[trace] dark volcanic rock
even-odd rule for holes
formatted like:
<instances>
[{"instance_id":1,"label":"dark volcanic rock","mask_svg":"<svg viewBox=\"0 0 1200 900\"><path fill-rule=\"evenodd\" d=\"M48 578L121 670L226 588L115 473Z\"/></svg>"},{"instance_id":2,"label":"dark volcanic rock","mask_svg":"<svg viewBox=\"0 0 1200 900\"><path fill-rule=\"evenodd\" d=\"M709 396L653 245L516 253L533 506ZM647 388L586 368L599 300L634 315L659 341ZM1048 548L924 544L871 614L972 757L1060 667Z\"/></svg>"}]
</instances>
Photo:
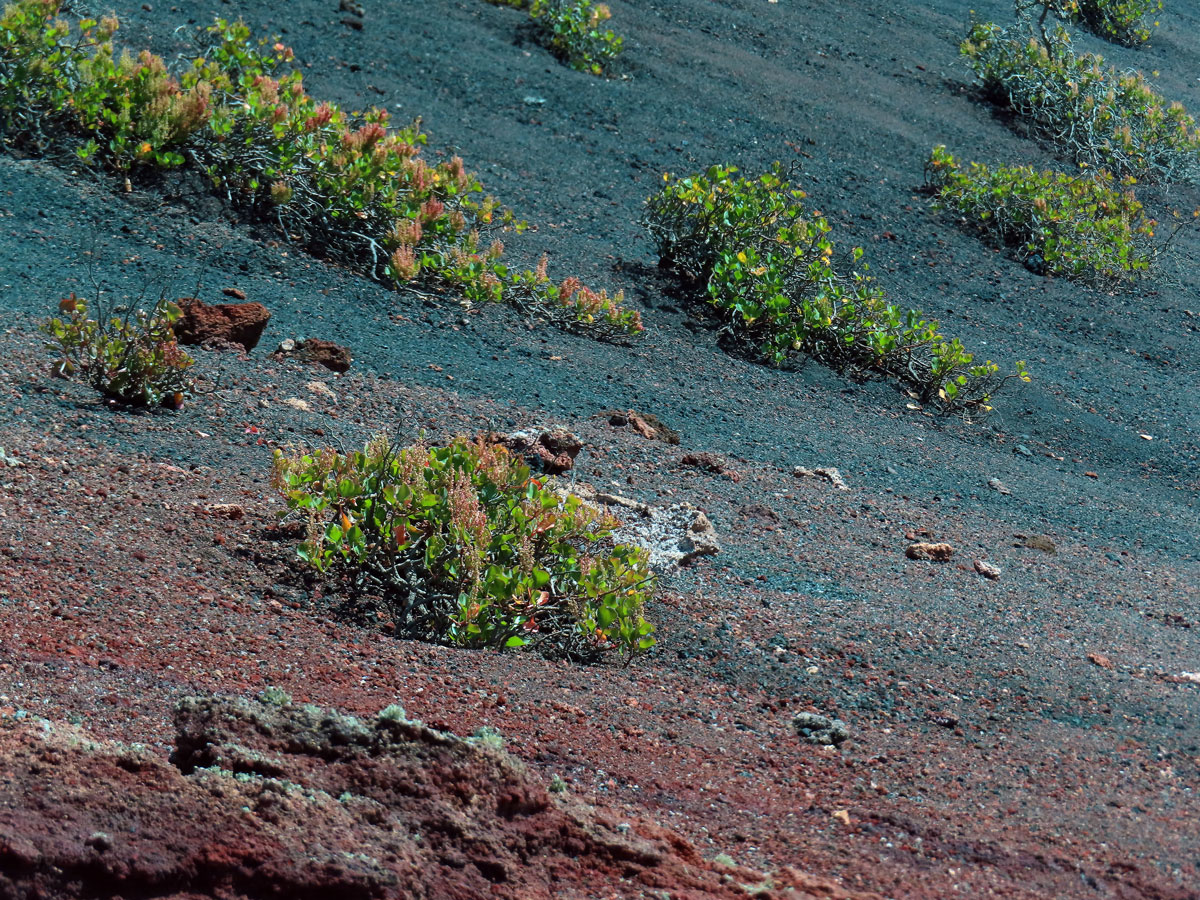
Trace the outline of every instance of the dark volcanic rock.
<instances>
[{"instance_id":1,"label":"dark volcanic rock","mask_svg":"<svg viewBox=\"0 0 1200 900\"><path fill-rule=\"evenodd\" d=\"M524 458L534 470L554 474L562 474L572 469L576 457L584 446L577 436L563 429L541 429L535 428L505 434L489 433L481 436L486 440L501 444L514 453Z\"/></svg>"},{"instance_id":2,"label":"dark volcanic rock","mask_svg":"<svg viewBox=\"0 0 1200 900\"><path fill-rule=\"evenodd\" d=\"M302 341L286 340L281 343L274 355L280 358L290 357L321 365L335 372L344 373L350 369L353 361L352 353L348 348L327 340L312 338Z\"/></svg>"}]
</instances>

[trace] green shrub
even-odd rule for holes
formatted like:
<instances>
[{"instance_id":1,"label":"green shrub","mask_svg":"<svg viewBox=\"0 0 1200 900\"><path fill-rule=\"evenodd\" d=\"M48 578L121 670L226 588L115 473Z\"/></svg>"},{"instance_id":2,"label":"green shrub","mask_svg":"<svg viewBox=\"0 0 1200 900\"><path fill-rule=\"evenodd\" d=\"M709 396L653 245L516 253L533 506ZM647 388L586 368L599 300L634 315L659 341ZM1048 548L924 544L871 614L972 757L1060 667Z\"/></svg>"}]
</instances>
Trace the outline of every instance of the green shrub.
<instances>
[{"instance_id":1,"label":"green shrub","mask_svg":"<svg viewBox=\"0 0 1200 900\"><path fill-rule=\"evenodd\" d=\"M284 233L314 250L387 284L431 283L456 289L468 302L510 300L554 323L605 337L635 334L643 329L637 312L621 308L622 296L578 289L577 282L552 283L543 271L512 270L500 260L504 246L491 235L500 228L522 226L490 196L458 157L432 165L419 153L426 140L416 124L393 131L384 109L356 116L307 95L299 71L287 69L293 55L284 45L253 42L248 26L219 20L208 31L209 47L174 77L160 58L145 51L135 58L113 49L117 20L82 20L74 31L55 18L58 4L49 0L18 0L0 15L0 135L45 144L75 138L79 159L124 173L193 164L205 170L232 204L277 224Z\"/></svg>"},{"instance_id":2,"label":"green shrub","mask_svg":"<svg viewBox=\"0 0 1200 900\"><path fill-rule=\"evenodd\" d=\"M548 48L575 69L601 75L608 71L622 50L624 40L604 25L612 17L609 8L601 3L593 3L589 0L533 0L529 8L530 16L542 29L543 38Z\"/></svg>"},{"instance_id":3,"label":"green shrub","mask_svg":"<svg viewBox=\"0 0 1200 900\"><path fill-rule=\"evenodd\" d=\"M64 318L52 318L42 329L51 338L46 347L57 356L52 371L60 377L80 376L92 387L107 397L135 406L167 406L179 409L193 388L186 371L194 364L192 358L178 347L172 327L181 314L178 305L161 298L151 312L128 310L123 316L106 309L94 318L88 316L86 301L72 294L58 304Z\"/></svg>"},{"instance_id":4,"label":"green shrub","mask_svg":"<svg viewBox=\"0 0 1200 900\"><path fill-rule=\"evenodd\" d=\"M1028 16L1040 10L1040 24L1044 27L1046 15L1054 15L1065 21L1080 25L1108 41L1130 47L1142 46L1151 35L1149 17L1163 9L1162 0L1016 0L1015 5L1018 16Z\"/></svg>"},{"instance_id":5,"label":"green shrub","mask_svg":"<svg viewBox=\"0 0 1200 900\"><path fill-rule=\"evenodd\" d=\"M772 362L782 363L795 353L805 353L828 365L890 376L919 391L922 398L948 407L987 408L992 394L1004 380L993 362L977 364L958 339L946 339L935 322L926 320L919 311L892 305L864 270L845 273L834 263L834 248L828 237L831 227L819 212L808 212L802 204L806 194L788 184L779 165L756 179L736 178L736 168L715 166L705 173L673 181L667 174L664 188L647 202L644 223L655 240L661 260L702 284L709 301ZM848 263L859 264L863 251L855 247ZM1021 365L1016 376L1028 380Z\"/></svg>"},{"instance_id":6,"label":"green shrub","mask_svg":"<svg viewBox=\"0 0 1200 900\"><path fill-rule=\"evenodd\" d=\"M612 17L609 9L604 3L594 3L590 0L488 0L491 4L527 10L537 28L540 41L553 53L573 68L599 76L607 74L622 50L624 40L604 25Z\"/></svg>"},{"instance_id":7,"label":"green shrub","mask_svg":"<svg viewBox=\"0 0 1200 900\"><path fill-rule=\"evenodd\" d=\"M356 597L376 598L401 635L474 647L531 647L549 655L588 660L614 649L632 655L653 646L652 628L642 617L642 607L653 586L645 551L611 542L614 519L530 476L529 469L502 447L459 440L447 447L430 449L421 445L395 450L385 438L375 438L363 451L342 455L329 450L300 455L276 454L274 481L290 508L307 518L307 538L298 553L323 576L340 577Z\"/></svg>"},{"instance_id":8,"label":"green shrub","mask_svg":"<svg viewBox=\"0 0 1200 900\"><path fill-rule=\"evenodd\" d=\"M959 212L981 230L995 236L1002 244L1016 248L1020 259L1035 270L1107 287L1147 274L1157 260L1159 249L1153 240L1157 222L1144 216L1142 206L1132 191L1134 180L1128 177L1118 183L1108 172L1076 176L1024 166L990 168L974 162L965 171L943 145L935 147L926 168L927 181L936 192L939 204Z\"/></svg>"},{"instance_id":9,"label":"green shrub","mask_svg":"<svg viewBox=\"0 0 1200 900\"><path fill-rule=\"evenodd\" d=\"M1040 40L1030 34L1024 23L1006 29L994 24L976 23L960 48L987 93L1028 121L1035 133L1052 141L1080 164L1107 169L1118 177L1131 175L1145 181L1194 180L1200 173L1200 129L1179 103L1167 103L1138 72L1120 72L1103 64L1103 58L1092 53L1075 54L1068 32L1060 25Z\"/></svg>"}]
</instances>

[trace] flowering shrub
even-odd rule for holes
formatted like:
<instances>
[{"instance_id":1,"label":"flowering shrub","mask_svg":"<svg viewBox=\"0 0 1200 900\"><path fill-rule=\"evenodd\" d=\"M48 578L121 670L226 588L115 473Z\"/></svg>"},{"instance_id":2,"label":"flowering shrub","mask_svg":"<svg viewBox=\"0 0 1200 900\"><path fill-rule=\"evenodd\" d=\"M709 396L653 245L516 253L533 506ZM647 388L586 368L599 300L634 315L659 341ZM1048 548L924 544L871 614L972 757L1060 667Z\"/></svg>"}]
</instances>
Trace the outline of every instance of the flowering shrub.
<instances>
[{"instance_id":1,"label":"flowering shrub","mask_svg":"<svg viewBox=\"0 0 1200 900\"><path fill-rule=\"evenodd\" d=\"M1194 180L1200 173L1200 129L1179 103L1167 103L1138 72L1121 72L1103 65L1103 57L1089 53L1076 55L1068 33L1060 24L1040 40L1028 33L1024 21L1007 29L991 23L976 23L960 48L988 93L1029 122L1035 133L1052 140L1080 164L1107 169L1120 178L1129 175L1148 181Z\"/></svg>"},{"instance_id":2,"label":"flowering shrub","mask_svg":"<svg viewBox=\"0 0 1200 900\"><path fill-rule=\"evenodd\" d=\"M1130 47L1137 47L1147 42L1150 36L1148 17L1164 8L1161 0L1016 0L1015 4L1018 16L1028 15L1040 9L1040 20L1043 25L1047 15L1052 14L1065 21L1081 25L1093 33L1109 41Z\"/></svg>"},{"instance_id":3,"label":"flowering shrub","mask_svg":"<svg viewBox=\"0 0 1200 900\"><path fill-rule=\"evenodd\" d=\"M604 3L594 3L590 0L487 0L493 4L526 10L537 27L541 42L553 53L573 68L599 76L608 73L623 48L624 39L605 26L612 13Z\"/></svg>"},{"instance_id":4,"label":"flowering shrub","mask_svg":"<svg viewBox=\"0 0 1200 900\"><path fill-rule=\"evenodd\" d=\"M193 364L192 358L178 347L172 327L181 314L178 305L161 298L150 313L141 310L126 312L123 317L106 310L93 319L88 316L87 302L73 293L58 304L64 318L52 318L42 329L51 338L46 347L57 357L51 370L60 377L79 375L92 387L107 397L136 406L168 406L179 410L193 386L186 372Z\"/></svg>"},{"instance_id":5,"label":"flowering shrub","mask_svg":"<svg viewBox=\"0 0 1200 900\"><path fill-rule=\"evenodd\" d=\"M661 260L704 284L708 299L775 364L800 351L836 368L853 367L890 376L917 389L924 398L951 407L987 408L991 394L1003 381L994 362L976 363L958 339L946 339L934 321L926 320L919 311L892 305L864 270L845 273L835 266L830 224L819 214L804 209L805 193L788 184L779 166L755 179L737 178L735 167L714 166L705 173L673 181L667 174L664 188L647 202L644 223L655 240ZM861 261L862 249L852 250L851 265ZM1022 363L1015 377L1027 380Z\"/></svg>"},{"instance_id":6,"label":"flowering shrub","mask_svg":"<svg viewBox=\"0 0 1200 900\"><path fill-rule=\"evenodd\" d=\"M74 31L56 18L58 0L17 0L0 15L0 134L47 145L68 135L80 138L79 159L124 172L192 164L203 168L231 203L276 223L283 232L314 250L387 284L434 283L460 290L466 301L514 301L557 324L605 336L636 334L642 328L637 314L621 308L621 297L588 291L588 303L539 272L512 271L499 260L504 246L491 235L498 229L523 226L489 195L459 157L431 165L419 152L426 141L417 124L392 130L387 111L376 109L358 117L307 95L299 71L287 69L293 53L281 44L255 43L247 25L219 20L207 31L210 46L175 77L159 57L144 51L135 58L113 50L118 21L83 19Z\"/></svg>"},{"instance_id":7,"label":"flowering shrub","mask_svg":"<svg viewBox=\"0 0 1200 900\"><path fill-rule=\"evenodd\" d=\"M363 451L342 455L330 450L289 456L277 451L273 479L290 509L306 517L308 535L298 554L321 574L342 579L358 597L375 597L400 635L475 647L530 647L549 655L588 660L614 650L633 655L654 646L653 627L642 618L642 608L653 587L645 551L609 540L616 523L610 517L530 476L530 470L503 447L460 440L439 449L419 445L397 450L384 437L376 437Z\"/></svg>"},{"instance_id":8,"label":"flowering shrub","mask_svg":"<svg viewBox=\"0 0 1200 900\"><path fill-rule=\"evenodd\" d=\"M1039 172L1028 166L990 168L973 162L965 172L944 146L935 147L925 169L928 183L935 189L939 203L968 217L980 229L997 237L1001 243L1017 248L1018 255L1032 268L1090 283L1111 286L1147 273L1160 253L1153 240L1156 222L1144 217L1142 205L1132 193L1133 178L1127 177L1118 183L1108 172L1076 176L1050 171Z\"/></svg>"}]
</instances>

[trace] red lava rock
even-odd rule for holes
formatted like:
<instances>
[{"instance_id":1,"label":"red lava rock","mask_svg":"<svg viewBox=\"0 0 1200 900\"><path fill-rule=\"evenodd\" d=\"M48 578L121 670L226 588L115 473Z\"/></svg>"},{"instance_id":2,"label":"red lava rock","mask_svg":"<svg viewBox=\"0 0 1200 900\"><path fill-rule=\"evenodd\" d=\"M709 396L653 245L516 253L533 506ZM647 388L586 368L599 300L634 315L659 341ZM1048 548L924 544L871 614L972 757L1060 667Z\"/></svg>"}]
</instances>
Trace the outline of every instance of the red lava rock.
<instances>
[{"instance_id":1,"label":"red lava rock","mask_svg":"<svg viewBox=\"0 0 1200 900\"><path fill-rule=\"evenodd\" d=\"M719 474L726 470L727 464L723 457L711 452L703 451L686 453L680 460L681 465L705 470L714 474Z\"/></svg>"},{"instance_id":2,"label":"red lava rock","mask_svg":"<svg viewBox=\"0 0 1200 900\"><path fill-rule=\"evenodd\" d=\"M217 503L215 504L208 504L203 507L196 507L197 512L218 518L223 518L231 520L241 520L245 515L245 510L241 505L225 503Z\"/></svg>"},{"instance_id":3,"label":"red lava rock","mask_svg":"<svg viewBox=\"0 0 1200 900\"><path fill-rule=\"evenodd\" d=\"M705 451L687 453L680 460L681 465L699 469L726 478L735 483L741 483L741 474L729 467L727 462L724 458L717 454Z\"/></svg>"},{"instance_id":4,"label":"red lava rock","mask_svg":"<svg viewBox=\"0 0 1200 900\"><path fill-rule=\"evenodd\" d=\"M0 729L0 896L55 899L99 896L172 896L252 898L322 896L464 900L481 896L536 900L567 896L644 897L647 886L696 899L742 897L683 839L649 823L613 824L568 797L559 801L506 754L411 721L395 706L369 721L263 694L260 700L185 698L176 709L176 746L169 763L143 748L93 740L79 729L2 720Z\"/></svg>"},{"instance_id":5,"label":"red lava rock","mask_svg":"<svg viewBox=\"0 0 1200 900\"><path fill-rule=\"evenodd\" d=\"M1087 655L1087 659L1094 664L1105 669L1110 669L1114 668L1113 662L1105 655L1093 652L1089 652Z\"/></svg>"},{"instance_id":6,"label":"red lava rock","mask_svg":"<svg viewBox=\"0 0 1200 900\"><path fill-rule=\"evenodd\" d=\"M283 341L273 355L278 358L293 357L321 365L335 372L344 373L350 369L353 359L351 351L347 348L330 341L313 338L298 342L290 339Z\"/></svg>"},{"instance_id":7,"label":"red lava rock","mask_svg":"<svg viewBox=\"0 0 1200 900\"><path fill-rule=\"evenodd\" d=\"M246 293L240 289L232 287L222 288L222 293L226 296L236 299L240 301L245 301L247 297Z\"/></svg>"},{"instance_id":8,"label":"red lava rock","mask_svg":"<svg viewBox=\"0 0 1200 900\"><path fill-rule=\"evenodd\" d=\"M676 445L680 443L680 436L678 432L666 425L654 415L646 413L640 413L631 409L622 411L611 411L604 413L608 418L609 424L615 427L621 427L628 426L643 437L650 440L658 440L669 444Z\"/></svg>"},{"instance_id":9,"label":"red lava rock","mask_svg":"<svg viewBox=\"0 0 1200 900\"><path fill-rule=\"evenodd\" d=\"M174 327L177 338L181 344L198 344L210 342L222 342L239 345L247 352L257 345L271 315L261 303L224 304L210 305L196 298L185 298L178 301L183 314Z\"/></svg>"},{"instance_id":10,"label":"red lava rock","mask_svg":"<svg viewBox=\"0 0 1200 900\"><path fill-rule=\"evenodd\" d=\"M909 545L906 551L906 555L909 559L918 560L927 560L943 562L949 560L956 550L950 543L935 543L917 542Z\"/></svg>"}]
</instances>

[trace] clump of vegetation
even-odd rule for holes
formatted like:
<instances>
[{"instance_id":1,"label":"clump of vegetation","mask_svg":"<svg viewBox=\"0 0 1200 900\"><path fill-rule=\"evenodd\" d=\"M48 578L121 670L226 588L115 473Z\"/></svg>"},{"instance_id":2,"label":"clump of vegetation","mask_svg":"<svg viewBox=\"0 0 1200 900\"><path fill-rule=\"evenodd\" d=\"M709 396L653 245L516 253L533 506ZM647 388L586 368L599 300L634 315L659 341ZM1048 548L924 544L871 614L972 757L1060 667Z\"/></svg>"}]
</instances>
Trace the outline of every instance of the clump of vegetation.
<instances>
[{"instance_id":1,"label":"clump of vegetation","mask_svg":"<svg viewBox=\"0 0 1200 900\"><path fill-rule=\"evenodd\" d=\"M736 333L744 336L776 365L801 352L833 367L886 375L916 389L922 398L947 407L986 409L995 390L1006 380L992 361L977 363L957 338L949 339L918 311L891 304L867 273L865 264L848 272L836 260L828 220L804 207L805 193L789 184L780 166L757 178L741 178L734 167L714 166L704 173L676 180L664 175L665 186L648 201L643 221L655 240L661 260L704 286L707 299L728 318ZM862 249L855 247L845 265L860 265ZM1014 377L1029 380L1021 363Z\"/></svg>"},{"instance_id":2,"label":"clump of vegetation","mask_svg":"<svg viewBox=\"0 0 1200 900\"><path fill-rule=\"evenodd\" d=\"M247 25L219 20L207 31L208 48L172 75L161 58L145 51L135 57L114 47L117 19L82 19L74 29L57 18L58 0L17 0L0 15L0 137L45 149L73 138L78 159L122 174L193 165L205 170L230 203L277 224L287 236L372 278L397 285L431 283L459 290L466 301L510 301L557 324L605 337L640 333L639 314L621 307L622 297L585 289L574 279L553 283L544 270L511 270L502 260L503 246L493 233L521 224L489 195L459 157L431 165L419 151L426 141L417 124L392 130L387 111L377 109L355 116L307 94L299 71L288 68L293 53L280 43L255 42Z\"/></svg>"},{"instance_id":3,"label":"clump of vegetation","mask_svg":"<svg viewBox=\"0 0 1200 900\"><path fill-rule=\"evenodd\" d=\"M589 661L613 650L632 656L654 646L653 628L641 614L654 585L644 550L612 542L613 518L531 476L528 468L501 446L461 440L437 449L418 444L401 450L379 436L362 450L343 455L330 450L294 455L276 454L273 480L291 511L306 519L307 535L299 555L320 574L339 581L355 599L388 618L399 635L472 647L528 647L550 655Z\"/></svg>"},{"instance_id":4,"label":"clump of vegetation","mask_svg":"<svg viewBox=\"0 0 1200 900\"><path fill-rule=\"evenodd\" d=\"M1145 181L1161 182L1195 180L1200 173L1200 128L1180 103L1169 103L1157 94L1139 71L1121 72L1104 65L1103 58L1093 53L1076 54L1069 33L1060 24L1039 38L1031 33L1028 17L1007 29L993 23L976 23L960 48L978 77L984 90L998 102L1008 106L1030 124L1034 133L1050 140L1079 164L1106 169L1118 177L1133 176Z\"/></svg>"},{"instance_id":5,"label":"clump of vegetation","mask_svg":"<svg viewBox=\"0 0 1200 900\"><path fill-rule=\"evenodd\" d=\"M607 5L586 0L532 0L529 8L530 16L541 27L547 47L574 68L598 76L608 72L623 48L623 38L617 35L604 24L612 17Z\"/></svg>"},{"instance_id":6,"label":"clump of vegetation","mask_svg":"<svg viewBox=\"0 0 1200 900\"><path fill-rule=\"evenodd\" d=\"M1150 16L1162 10L1162 0L1014 0L1018 16L1032 14L1040 10L1039 21L1043 27L1047 16L1052 14L1065 21L1080 25L1105 40L1129 47L1139 47L1150 39Z\"/></svg>"},{"instance_id":7,"label":"clump of vegetation","mask_svg":"<svg viewBox=\"0 0 1200 900\"><path fill-rule=\"evenodd\" d=\"M965 215L977 228L996 237L1000 243L1015 248L1021 261L1034 270L1110 288L1148 273L1162 249L1154 241L1156 222L1145 217L1142 206L1133 193L1134 180L1129 176L1119 182L1109 173L1071 175L1024 166L990 168L973 162L965 170L943 146L936 146L926 167L927 182L936 192L938 203Z\"/></svg>"},{"instance_id":8,"label":"clump of vegetation","mask_svg":"<svg viewBox=\"0 0 1200 900\"><path fill-rule=\"evenodd\" d=\"M161 297L151 311L127 309L122 315L109 308L104 309L94 318L88 315L87 301L72 294L58 304L62 316L51 319L42 329L51 339L46 346L56 357L52 370L55 375L66 378L78 376L106 397L134 406L167 406L178 410L192 391L192 383L187 373L194 360L178 346L172 327L182 313L176 304Z\"/></svg>"},{"instance_id":9,"label":"clump of vegetation","mask_svg":"<svg viewBox=\"0 0 1200 900\"><path fill-rule=\"evenodd\" d=\"M573 68L598 76L608 74L623 48L624 39L605 26L612 14L607 5L586 0L488 0L494 4L527 10L533 22L537 25L540 41L553 53Z\"/></svg>"}]
</instances>

